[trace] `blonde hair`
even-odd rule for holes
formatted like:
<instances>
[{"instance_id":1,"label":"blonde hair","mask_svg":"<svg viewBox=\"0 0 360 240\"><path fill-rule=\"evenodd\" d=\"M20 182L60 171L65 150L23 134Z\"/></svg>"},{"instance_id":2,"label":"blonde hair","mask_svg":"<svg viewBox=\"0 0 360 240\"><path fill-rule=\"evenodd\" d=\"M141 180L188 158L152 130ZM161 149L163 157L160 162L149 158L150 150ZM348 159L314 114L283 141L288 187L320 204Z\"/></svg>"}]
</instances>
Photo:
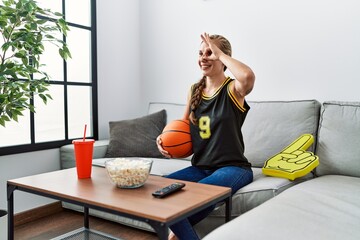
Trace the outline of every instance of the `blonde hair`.
<instances>
[{"instance_id":1,"label":"blonde hair","mask_svg":"<svg viewBox=\"0 0 360 240\"><path fill-rule=\"evenodd\" d=\"M192 89L191 97L190 102L190 113L189 118L191 122L195 125L198 125L198 119L196 119L195 115L195 111L199 105L202 99L202 94L203 90L206 86L206 76L204 76L196 83L195 83ZM215 43L224 54L231 56L232 54L232 50L230 42L224 37L220 35L210 35L210 39L214 40ZM224 72L227 68L226 65L225 67L224 65Z\"/></svg>"}]
</instances>

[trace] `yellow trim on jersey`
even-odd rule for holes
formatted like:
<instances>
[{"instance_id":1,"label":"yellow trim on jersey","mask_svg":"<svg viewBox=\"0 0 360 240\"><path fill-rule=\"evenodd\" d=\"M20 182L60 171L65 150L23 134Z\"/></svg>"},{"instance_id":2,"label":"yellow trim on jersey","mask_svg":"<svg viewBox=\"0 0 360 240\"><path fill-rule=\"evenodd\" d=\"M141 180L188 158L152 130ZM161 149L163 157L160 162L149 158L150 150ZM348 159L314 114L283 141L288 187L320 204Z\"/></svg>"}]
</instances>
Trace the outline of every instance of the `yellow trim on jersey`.
<instances>
[{"instance_id":1,"label":"yellow trim on jersey","mask_svg":"<svg viewBox=\"0 0 360 240\"><path fill-rule=\"evenodd\" d=\"M206 96L203 92L202 94L202 98L205 100L209 100L213 98L218 95L220 91L227 82L231 81L231 78L229 77L227 77L223 82L221 85L215 92L212 96Z\"/></svg>"},{"instance_id":2,"label":"yellow trim on jersey","mask_svg":"<svg viewBox=\"0 0 360 240\"><path fill-rule=\"evenodd\" d=\"M230 85L231 87L231 82L229 85L228 83L227 90L228 94L231 99L240 111L245 112L246 110L239 102L236 97L231 90Z\"/></svg>"}]
</instances>

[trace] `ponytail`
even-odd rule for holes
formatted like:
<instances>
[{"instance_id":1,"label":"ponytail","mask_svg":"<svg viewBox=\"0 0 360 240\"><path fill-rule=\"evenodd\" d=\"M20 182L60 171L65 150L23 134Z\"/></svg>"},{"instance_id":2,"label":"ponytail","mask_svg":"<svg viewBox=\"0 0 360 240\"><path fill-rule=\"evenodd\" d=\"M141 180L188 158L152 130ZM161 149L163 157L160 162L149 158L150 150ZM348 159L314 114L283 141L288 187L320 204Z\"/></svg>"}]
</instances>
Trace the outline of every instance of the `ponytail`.
<instances>
[{"instance_id":1,"label":"ponytail","mask_svg":"<svg viewBox=\"0 0 360 240\"><path fill-rule=\"evenodd\" d=\"M195 115L195 111L201 102L202 98L202 94L203 90L206 86L206 76L203 76L199 81L199 82L195 84L193 89L190 101L190 112L189 119L193 125L198 125L198 119L196 119Z\"/></svg>"}]
</instances>

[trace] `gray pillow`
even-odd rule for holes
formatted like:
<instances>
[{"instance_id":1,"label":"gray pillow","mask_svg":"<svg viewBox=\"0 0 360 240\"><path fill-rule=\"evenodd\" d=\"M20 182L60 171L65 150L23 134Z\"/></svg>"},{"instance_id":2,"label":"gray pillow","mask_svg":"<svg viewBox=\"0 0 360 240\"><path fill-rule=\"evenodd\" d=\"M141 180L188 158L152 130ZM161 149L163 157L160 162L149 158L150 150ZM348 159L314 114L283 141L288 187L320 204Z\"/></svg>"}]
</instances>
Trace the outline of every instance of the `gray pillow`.
<instances>
[{"instance_id":1,"label":"gray pillow","mask_svg":"<svg viewBox=\"0 0 360 240\"><path fill-rule=\"evenodd\" d=\"M162 131L166 123L166 110L161 110L161 111L150 114L146 116L129 120L125 120L112 122L109 122L110 134L110 139L108 148L105 157L109 158L114 157L152 157L163 158L163 155L159 151L156 144L156 138Z\"/></svg>"},{"instance_id":2,"label":"gray pillow","mask_svg":"<svg viewBox=\"0 0 360 240\"><path fill-rule=\"evenodd\" d=\"M319 136L316 150L316 154L319 156L320 164L315 171L318 176L327 175L343 175L356 177L360 177L360 106L360 102L353 102L327 101L322 104L321 116L319 126Z\"/></svg>"},{"instance_id":3,"label":"gray pillow","mask_svg":"<svg viewBox=\"0 0 360 240\"><path fill-rule=\"evenodd\" d=\"M304 133L308 133L313 135L316 140L317 129L321 103L315 100L303 100L301 101L250 101L248 102L251 108L249 112L242 128L245 146L245 155L253 167L263 167L265 161L278 153ZM307 151L314 152L314 143Z\"/></svg>"}]
</instances>

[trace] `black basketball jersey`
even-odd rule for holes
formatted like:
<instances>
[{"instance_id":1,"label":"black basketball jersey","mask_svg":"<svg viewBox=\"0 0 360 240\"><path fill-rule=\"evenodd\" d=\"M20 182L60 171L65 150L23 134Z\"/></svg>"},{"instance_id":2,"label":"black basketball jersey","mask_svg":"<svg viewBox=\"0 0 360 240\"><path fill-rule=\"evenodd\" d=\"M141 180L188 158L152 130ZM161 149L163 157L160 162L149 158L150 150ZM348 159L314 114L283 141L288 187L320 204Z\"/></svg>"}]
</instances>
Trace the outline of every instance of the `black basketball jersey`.
<instances>
[{"instance_id":1,"label":"black basketball jersey","mask_svg":"<svg viewBox=\"0 0 360 240\"><path fill-rule=\"evenodd\" d=\"M203 169L214 169L225 166L229 166L252 167L244 155L244 145L241 127L250 108L246 101L244 101L244 106L241 106L230 89L230 84L233 80L229 76L212 96L207 96L203 95L201 102L195 111L195 116L199 122L198 126L192 124L190 125L192 140L194 154L192 158L192 165L196 166Z\"/></svg>"}]
</instances>

